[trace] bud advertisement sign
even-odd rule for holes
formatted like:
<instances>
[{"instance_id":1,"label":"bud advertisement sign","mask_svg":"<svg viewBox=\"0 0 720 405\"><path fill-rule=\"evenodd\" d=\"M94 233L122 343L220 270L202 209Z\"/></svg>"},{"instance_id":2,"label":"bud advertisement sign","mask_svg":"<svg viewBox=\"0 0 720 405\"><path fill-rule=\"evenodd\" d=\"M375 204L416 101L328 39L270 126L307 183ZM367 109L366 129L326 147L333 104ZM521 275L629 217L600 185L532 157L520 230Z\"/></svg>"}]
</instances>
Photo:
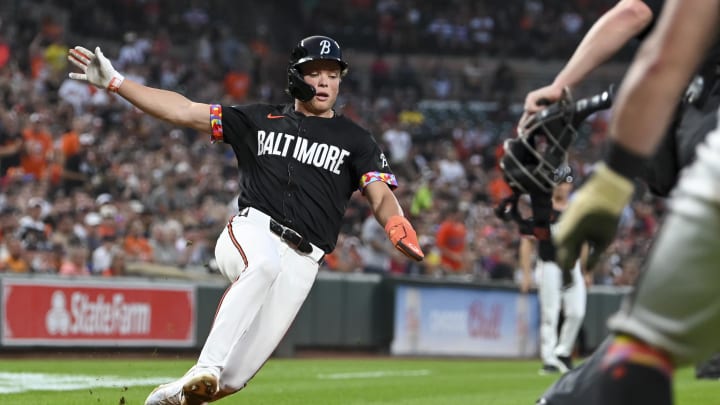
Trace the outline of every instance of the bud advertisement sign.
<instances>
[{"instance_id":1,"label":"bud advertisement sign","mask_svg":"<svg viewBox=\"0 0 720 405\"><path fill-rule=\"evenodd\" d=\"M38 279L28 280L15 280L4 278L2 284L2 344L6 346L142 346L155 345L189 347L195 345L195 291L193 285L177 285L135 284L128 282L89 282Z\"/></svg>"}]
</instances>

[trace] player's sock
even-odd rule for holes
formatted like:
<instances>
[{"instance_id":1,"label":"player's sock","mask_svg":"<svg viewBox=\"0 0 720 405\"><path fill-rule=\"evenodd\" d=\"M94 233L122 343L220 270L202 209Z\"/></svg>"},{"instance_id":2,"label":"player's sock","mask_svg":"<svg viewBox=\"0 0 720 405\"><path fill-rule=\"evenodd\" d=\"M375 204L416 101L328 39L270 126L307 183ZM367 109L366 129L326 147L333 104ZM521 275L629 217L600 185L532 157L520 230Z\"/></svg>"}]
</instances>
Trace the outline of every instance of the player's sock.
<instances>
[{"instance_id":1,"label":"player's sock","mask_svg":"<svg viewBox=\"0 0 720 405\"><path fill-rule=\"evenodd\" d=\"M601 380L603 403L619 405L642 405L646 404L661 405L669 405L673 404L672 382L673 365L666 354L646 344L627 336L618 336L614 340L604 357L601 365L602 375Z\"/></svg>"}]
</instances>

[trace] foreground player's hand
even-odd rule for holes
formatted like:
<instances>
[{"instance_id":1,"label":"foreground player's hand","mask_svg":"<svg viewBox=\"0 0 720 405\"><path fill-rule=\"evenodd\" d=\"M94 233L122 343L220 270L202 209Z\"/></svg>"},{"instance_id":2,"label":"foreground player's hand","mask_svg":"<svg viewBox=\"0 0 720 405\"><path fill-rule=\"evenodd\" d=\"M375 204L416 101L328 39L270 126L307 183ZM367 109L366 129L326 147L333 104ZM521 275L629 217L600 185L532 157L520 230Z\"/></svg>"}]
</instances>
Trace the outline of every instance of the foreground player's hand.
<instances>
[{"instance_id":1,"label":"foreground player's hand","mask_svg":"<svg viewBox=\"0 0 720 405\"><path fill-rule=\"evenodd\" d=\"M554 85L553 84L534 90L527 94L524 104L524 110L519 123L519 127L523 127L529 118L534 114L538 112L547 106L559 100L563 95L563 87Z\"/></svg>"},{"instance_id":2,"label":"foreground player's hand","mask_svg":"<svg viewBox=\"0 0 720 405\"><path fill-rule=\"evenodd\" d=\"M614 238L621 213L623 209L632 197L634 186L631 180L617 173L601 163L583 187L579 189L576 196L570 203L568 207L561 215L552 235L557 250L556 254L558 265L565 270L571 269L574 265L580 254L583 243L587 242L592 249L588 257L587 268L591 270L597 260Z\"/></svg>"},{"instance_id":3,"label":"foreground player's hand","mask_svg":"<svg viewBox=\"0 0 720 405\"><path fill-rule=\"evenodd\" d=\"M385 226L385 230L389 238L395 247L401 252L413 260L420 261L424 258L424 254L420 248L415 230L405 217L399 215L395 215L389 218Z\"/></svg>"},{"instance_id":4,"label":"foreground player's hand","mask_svg":"<svg viewBox=\"0 0 720 405\"><path fill-rule=\"evenodd\" d=\"M69 78L86 81L100 88L106 89L110 91L116 92L124 79L124 77L114 69L109 59L105 57L99 47L96 47L94 53L83 47L77 46L69 50L68 59L70 62L82 70L82 73L69 72Z\"/></svg>"}]
</instances>

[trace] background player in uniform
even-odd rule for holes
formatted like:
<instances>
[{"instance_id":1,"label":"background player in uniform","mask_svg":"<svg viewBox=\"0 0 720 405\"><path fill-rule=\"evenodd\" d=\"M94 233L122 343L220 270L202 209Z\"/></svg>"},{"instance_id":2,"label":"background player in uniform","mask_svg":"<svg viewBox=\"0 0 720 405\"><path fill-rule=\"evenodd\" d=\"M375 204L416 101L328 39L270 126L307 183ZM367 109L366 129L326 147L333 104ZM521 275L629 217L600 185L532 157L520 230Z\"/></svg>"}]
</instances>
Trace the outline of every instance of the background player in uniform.
<instances>
[{"instance_id":1,"label":"background player in uniform","mask_svg":"<svg viewBox=\"0 0 720 405\"><path fill-rule=\"evenodd\" d=\"M408 221L392 191L397 183L382 152L369 132L333 110L341 80L348 67L336 42L326 36L313 36L301 40L292 52L288 68L288 93L295 99L293 104L232 106L192 102L178 93L146 87L123 77L97 47L94 53L80 46L70 50L69 60L81 69L83 73L71 73L70 77L116 92L144 112L174 124L189 127L231 146L236 155L240 174L239 214L233 217L217 240L215 255L220 270L231 282L218 308L214 323L196 364L180 379L158 387L147 397L146 404L199 404L217 399L241 390L268 359L288 329L314 282L320 262L325 254L332 251L337 240L344 211L353 192L359 189L367 199L378 222L383 225L391 241L403 253L416 260L424 258L414 230Z\"/></svg>"},{"instance_id":2,"label":"background player in uniform","mask_svg":"<svg viewBox=\"0 0 720 405\"><path fill-rule=\"evenodd\" d=\"M540 374L565 373L572 368L572 355L576 340L584 319L586 306L586 288L584 274L585 257L581 257L572 270L572 284L568 287L563 288L561 270L555 261L544 261L537 257L535 263L535 275L538 282L538 296L541 309L540 350L543 363ZM519 251L520 266L523 272L520 286L523 293L528 292L532 278L532 264L536 247L535 239L529 226L520 226L521 236ZM574 177L571 171L567 171L553 191L552 198L553 216L554 220L566 207L572 190ZM565 316L558 336L558 327L561 309Z\"/></svg>"},{"instance_id":3,"label":"background player in uniform","mask_svg":"<svg viewBox=\"0 0 720 405\"><path fill-rule=\"evenodd\" d=\"M627 297L620 311L609 320L609 327L615 336L591 358L594 372L585 379L586 389L579 391L580 385L569 383L567 401L547 400L539 402L549 404L581 403L588 404L671 404L673 400L671 382L674 369L705 358L716 349L720 333L720 305L717 299L720 274L717 270L720 256L720 130L715 128L698 148L696 161L684 171L670 202L670 211L656 239L644 272L631 296ZM553 238L557 246L558 264L567 269L575 262L581 245L588 242L602 251L613 238L620 212L631 199L634 188L632 179L641 175L640 163L652 155L670 122L678 100L718 34L720 0L667 0L656 27L640 48L622 83L610 126L611 143L604 161L578 192L560 218Z\"/></svg>"}]
</instances>

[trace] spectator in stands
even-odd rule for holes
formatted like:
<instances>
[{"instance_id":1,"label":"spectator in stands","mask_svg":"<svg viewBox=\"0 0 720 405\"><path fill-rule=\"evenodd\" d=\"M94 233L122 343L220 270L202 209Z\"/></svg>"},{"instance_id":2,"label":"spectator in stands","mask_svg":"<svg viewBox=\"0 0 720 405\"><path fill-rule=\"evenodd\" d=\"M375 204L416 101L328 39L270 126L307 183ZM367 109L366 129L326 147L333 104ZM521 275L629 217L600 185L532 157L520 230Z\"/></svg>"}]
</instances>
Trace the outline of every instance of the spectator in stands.
<instances>
[{"instance_id":1,"label":"spectator in stands","mask_svg":"<svg viewBox=\"0 0 720 405\"><path fill-rule=\"evenodd\" d=\"M91 273L95 275L100 275L111 266L112 259L116 252L121 249L117 243L117 236L114 234L107 234L102 236L102 244L92 251L90 265Z\"/></svg>"},{"instance_id":2,"label":"spectator in stands","mask_svg":"<svg viewBox=\"0 0 720 405\"><path fill-rule=\"evenodd\" d=\"M176 219L154 224L151 233L150 242L153 253L153 262L158 264L171 265L182 267L187 263L187 258L184 251L185 244L181 237L182 235L182 226Z\"/></svg>"},{"instance_id":3,"label":"spectator in stands","mask_svg":"<svg viewBox=\"0 0 720 405\"><path fill-rule=\"evenodd\" d=\"M392 69L384 54L380 52L377 52L370 66L370 80L371 88L374 94L383 94L388 92L390 86L393 85L392 78Z\"/></svg>"},{"instance_id":4,"label":"spectator in stands","mask_svg":"<svg viewBox=\"0 0 720 405\"><path fill-rule=\"evenodd\" d=\"M16 174L21 165L21 158L24 147L24 139L20 131L16 115L0 112L0 178L9 180L6 176L13 176L13 170Z\"/></svg>"},{"instance_id":5,"label":"spectator in stands","mask_svg":"<svg viewBox=\"0 0 720 405\"><path fill-rule=\"evenodd\" d=\"M466 240L468 231L464 221L464 213L459 208L458 204L451 203L443 210L442 221L437 230L435 237L435 244L439 250L440 254L440 267L444 274L457 274L468 273L470 270L470 264L468 260L467 242Z\"/></svg>"},{"instance_id":6,"label":"spectator in stands","mask_svg":"<svg viewBox=\"0 0 720 405\"><path fill-rule=\"evenodd\" d=\"M385 149L388 153L389 162L395 173L405 179L409 180L414 178L415 171L410 156L413 145L411 136L407 129L408 125L402 121L396 124L385 122L382 125L384 130L382 134L382 139L385 145Z\"/></svg>"},{"instance_id":7,"label":"spectator in stands","mask_svg":"<svg viewBox=\"0 0 720 405\"><path fill-rule=\"evenodd\" d=\"M441 158L438 159L437 164L438 177L436 179L436 183L439 185L452 185L456 187L461 185L466 179L466 172L462 163L459 158L456 148L452 144L448 143L441 146Z\"/></svg>"},{"instance_id":8,"label":"spectator in stands","mask_svg":"<svg viewBox=\"0 0 720 405\"><path fill-rule=\"evenodd\" d=\"M26 214L20 218L19 225L18 236L22 241L25 248L32 251L37 250L42 250L47 247L48 239L48 228L44 220L49 203L40 197L33 197L28 200Z\"/></svg>"},{"instance_id":9,"label":"spectator in stands","mask_svg":"<svg viewBox=\"0 0 720 405\"><path fill-rule=\"evenodd\" d=\"M471 58L464 64L462 71L462 79L464 90L474 95L474 98L480 98L485 96L485 89L486 81L488 81L488 69L481 58Z\"/></svg>"},{"instance_id":10,"label":"spectator in stands","mask_svg":"<svg viewBox=\"0 0 720 405\"><path fill-rule=\"evenodd\" d=\"M108 267L104 269L100 274L104 277L112 277L125 276L127 271L126 257L124 253L119 250L115 250L112 255L111 261Z\"/></svg>"},{"instance_id":11,"label":"spectator in stands","mask_svg":"<svg viewBox=\"0 0 720 405\"><path fill-rule=\"evenodd\" d=\"M514 68L505 59L501 59L495 69L491 82L490 93L490 97L495 100L503 100L503 101L514 98L517 87L517 77Z\"/></svg>"},{"instance_id":12,"label":"spectator in stands","mask_svg":"<svg viewBox=\"0 0 720 405\"><path fill-rule=\"evenodd\" d=\"M66 251L72 244L80 244L80 239L74 231L74 227L75 217L70 213L61 213L55 215L55 225L49 237L50 244L54 247L59 247L62 251Z\"/></svg>"},{"instance_id":13,"label":"spectator in stands","mask_svg":"<svg viewBox=\"0 0 720 405\"><path fill-rule=\"evenodd\" d=\"M59 269L58 274L62 276L87 276L91 274L90 266L87 260L88 254L88 249L82 245L72 245L66 252Z\"/></svg>"},{"instance_id":14,"label":"spectator in stands","mask_svg":"<svg viewBox=\"0 0 720 405\"><path fill-rule=\"evenodd\" d=\"M363 272L363 259L361 249L361 242L357 237L350 235L341 232L338 236L338 240L334 250L329 254L325 255L324 261L327 268L333 271L346 273L359 272Z\"/></svg>"},{"instance_id":15,"label":"spectator in stands","mask_svg":"<svg viewBox=\"0 0 720 405\"><path fill-rule=\"evenodd\" d=\"M386 274L390 271L392 254L395 249L389 241L383 228L376 220L373 215L369 214L366 218L362 225L361 238L362 243L361 256L364 264L363 269L364 273Z\"/></svg>"},{"instance_id":16,"label":"spectator in stands","mask_svg":"<svg viewBox=\"0 0 720 405\"><path fill-rule=\"evenodd\" d=\"M0 272L15 273L28 273L32 270L28 258L28 254L19 239L10 239L6 241L6 248L2 257L0 257Z\"/></svg>"},{"instance_id":17,"label":"spectator in stands","mask_svg":"<svg viewBox=\"0 0 720 405\"><path fill-rule=\"evenodd\" d=\"M124 239L123 247L127 260L145 262L152 261L154 256L153 249L149 240L146 235L146 230L144 224L140 218L134 220L129 224L127 234Z\"/></svg>"},{"instance_id":18,"label":"spectator in stands","mask_svg":"<svg viewBox=\"0 0 720 405\"><path fill-rule=\"evenodd\" d=\"M89 117L78 116L72 120L72 126L69 131L63 134L60 139L60 147L59 154L63 168L62 171L62 189L65 195L71 195L75 189L83 188L88 180L82 169L82 164L85 158L86 148L94 142L94 136L86 132L89 122Z\"/></svg>"},{"instance_id":19,"label":"spectator in stands","mask_svg":"<svg viewBox=\"0 0 720 405\"><path fill-rule=\"evenodd\" d=\"M417 67L413 65L406 53L403 53L400 57L392 72L393 82L396 88L402 90L407 90L409 96L418 99L422 98L423 94L423 90Z\"/></svg>"},{"instance_id":20,"label":"spectator in stands","mask_svg":"<svg viewBox=\"0 0 720 405\"><path fill-rule=\"evenodd\" d=\"M44 113L36 112L30 115L29 123L23 131L24 146L24 150L21 156L21 164L24 174L33 176L34 180L45 180L49 158L53 150L52 136L48 127L48 118Z\"/></svg>"}]
</instances>

